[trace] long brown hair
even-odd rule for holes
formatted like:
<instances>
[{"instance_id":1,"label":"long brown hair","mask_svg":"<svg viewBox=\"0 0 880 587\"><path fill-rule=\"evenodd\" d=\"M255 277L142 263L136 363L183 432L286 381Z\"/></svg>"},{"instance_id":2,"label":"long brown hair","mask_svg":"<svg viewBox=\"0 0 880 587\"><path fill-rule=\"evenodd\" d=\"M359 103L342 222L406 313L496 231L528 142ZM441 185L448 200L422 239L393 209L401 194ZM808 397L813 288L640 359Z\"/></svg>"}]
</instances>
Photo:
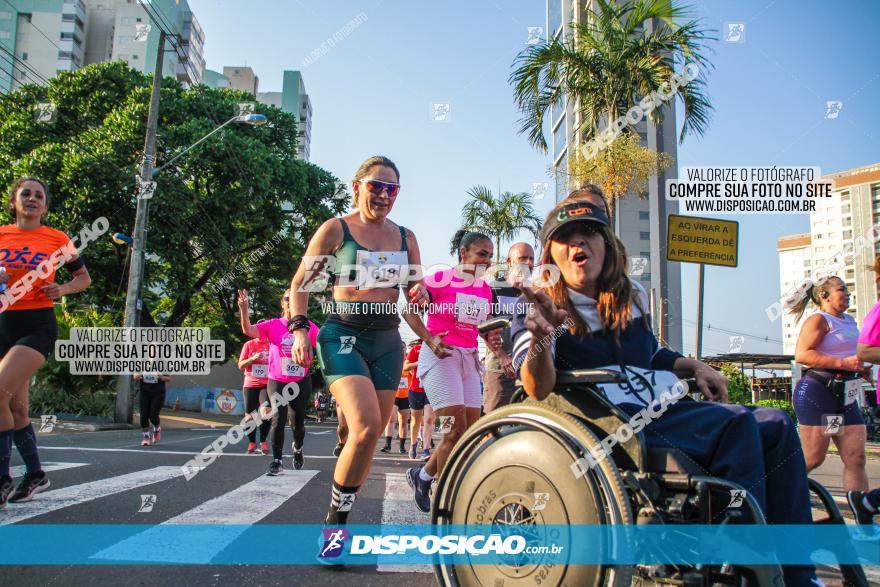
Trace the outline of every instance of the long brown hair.
<instances>
[{"instance_id":1,"label":"long brown hair","mask_svg":"<svg viewBox=\"0 0 880 587\"><path fill-rule=\"evenodd\" d=\"M636 303L647 325L647 315L628 276L628 256L624 245L609 226L601 226L598 231L605 243L605 255L598 281L597 311L604 328L612 333L616 339L633 318L632 304ZM590 328L576 310L570 299L566 284L561 277L556 282L544 289L555 305L566 310L573 325L568 331L574 335L583 336L590 332ZM557 208L586 199L584 192L587 191L601 198L607 207L604 196L599 188L591 185L589 190L579 189L557 204L545 222L554 214ZM541 265L555 265L550 250L550 238L542 244L543 251L541 261ZM549 273L546 269L543 273L543 279L548 279Z\"/></svg>"}]
</instances>

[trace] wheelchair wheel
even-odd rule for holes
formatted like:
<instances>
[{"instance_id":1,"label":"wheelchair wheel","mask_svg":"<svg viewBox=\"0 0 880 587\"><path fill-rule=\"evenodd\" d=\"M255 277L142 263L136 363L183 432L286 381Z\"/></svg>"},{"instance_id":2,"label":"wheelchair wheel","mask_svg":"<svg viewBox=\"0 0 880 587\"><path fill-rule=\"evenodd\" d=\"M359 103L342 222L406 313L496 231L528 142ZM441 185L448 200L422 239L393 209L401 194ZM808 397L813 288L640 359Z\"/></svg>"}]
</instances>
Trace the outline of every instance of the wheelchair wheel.
<instances>
[{"instance_id":1,"label":"wheelchair wheel","mask_svg":"<svg viewBox=\"0 0 880 587\"><path fill-rule=\"evenodd\" d=\"M431 522L438 525L489 524L500 526L511 524L532 526L535 534L554 538L540 526L586 524L633 524L633 514L620 473L612 460L607 458L578 479L573 473L570 465L600 442L595 435L575 418L544 405L531 402L499 408L478 421L456 444L438 481ZM504 564L483 564L453 565L442 562L434 567L440 585L470 586L489 585L561 585L621 587L632 583L632 566L551 564L549 555L536 561L504 560ZM578 544L578 548L601 548L596 546Z\"/></svg>"}]
</instances>

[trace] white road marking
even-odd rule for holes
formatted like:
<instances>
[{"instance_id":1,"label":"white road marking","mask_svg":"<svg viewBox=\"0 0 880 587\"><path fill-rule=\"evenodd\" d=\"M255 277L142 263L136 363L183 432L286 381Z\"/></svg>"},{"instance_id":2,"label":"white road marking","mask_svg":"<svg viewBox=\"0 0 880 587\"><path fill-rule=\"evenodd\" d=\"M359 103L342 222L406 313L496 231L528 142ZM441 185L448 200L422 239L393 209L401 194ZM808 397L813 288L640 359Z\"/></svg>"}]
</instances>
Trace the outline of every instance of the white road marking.
<instances>
[{"instance_id":1,"label":"white road marking","mask_svg":"<svg viewBox=\"0 0 880 587\"><path fill-rule=\"evenodd\" d=\"M90 465L90 463L77 463L55 462L42 462L41 465L43 472L50 472ZM23 475L26 471L26 467L23 465L12 466L10 475L14 478L17 478Z\"/></svg>"},{"instance_id":2,"label":"white road marking","mask_svg":"<svg viewBox=\"0 0 880 587\"><path fill-rule=\"evenodd\" d=\"M12 524L47 513L137 488L182 476L183 472L180 466L160 466L153 468L49 491L35 495L33 501L8 505L0 519L0 525Z\"/></svg>"},{"instance_id":3,"label":"white road marking","mask_svg":"<svg viewBox=\"0 0 880 587\"><path fill-rule=\"evenodd\" d=\"M429 515L420 511L414 503L412 490L407 482L404 474L396 473L385 473L385 489L382 507L382 524L401 525L417 525L430 523ZM432 565L403 565L381 564L377 566L377 571L382 572L411 573L433 573Z\"/></svg>"},{"instance_id":4,"label":"white road marking","mask_svg":"<svg viewBox=\"0 0 880 587\"><path fill-rule=\"evenodd\" d=\"M115 452L149 454L160 454L183 455L191 457L197 455L200 451L177 451L155 450L151 447L145 447L138 449L112 448L76 447L66 446L48 446L40 445L39 450L66 450L92 452ZM399 457L381 457L375 456L373 461L398 461L415 462L409 460L406 454ZM314 455L309 453L307 447L305 454L305 459L328 459L337 460L336 456ZM249 455L243 452L225 452L218 456L226 456L255 458L255 455ZM293 457L291 453L282 455L287 458Z\"/></svg>"},{"instance_id":5,"label":"white road marking","mask_svg":"<svg viewBox=\"0 0 880 587\"><path fill-rule=\"evenodd\" d=\"M303 488L319 472L316 470L285 471L283 475L272 477L263 475L231 491L205 502L146 531L125 540L95 554L90 558L158 563L190 563L207 564L246 531L248 526L255 524L270 514ZM169 536L164 532L168 526L180 524L199 525L189 532L185 542L179 540L179 533L175 532ZM234 528L213 528L209 526L234 526Z\"/></svg>"}]
</instances>

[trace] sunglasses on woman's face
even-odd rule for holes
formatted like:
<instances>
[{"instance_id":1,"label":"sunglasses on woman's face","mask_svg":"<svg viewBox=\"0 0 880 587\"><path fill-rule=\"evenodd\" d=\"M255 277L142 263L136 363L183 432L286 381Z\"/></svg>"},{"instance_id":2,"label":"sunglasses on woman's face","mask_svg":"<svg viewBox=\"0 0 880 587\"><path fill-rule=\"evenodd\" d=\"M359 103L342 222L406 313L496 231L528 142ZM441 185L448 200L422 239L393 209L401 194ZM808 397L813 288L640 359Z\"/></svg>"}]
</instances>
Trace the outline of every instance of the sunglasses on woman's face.
<instances>
[{"instance_id":1,"label":"sunglasses on woman's face","mask_svg":"<svg viewBox=\"0 0 880 587\"><path fill-rule=\"evenodd\" d=\"M582 236L588 238L598 233L601 229L601 225L595 223L581 222L576 222L563 227L551 238L563 243L568 243L577 236Z\"/></svg>"},{"instance_id":2,"label":"sunglasses on woman's face","mask_svg":"<svg viewBox=\"0 0 880 587\"><path fill-rule=\"evenodd\" d=\"M290 300L290 298L286 296L281 300L284 302L289 302Z\"/></svg>"},{"instance_id":3,"label":"sunglasses on woman's face","mask_svg":"<svg viewBox=\"0 0 880 587\"><path fill-rule=\"evenodd\" d=\"M359 183L365 186L369 192L375 195L381 195L383 191L387 191L389 197L393 198L399 193L400 185L396 183L386 182L378 180L369 179L365 180L359 180Z\"/></svg>"}]
</instances>

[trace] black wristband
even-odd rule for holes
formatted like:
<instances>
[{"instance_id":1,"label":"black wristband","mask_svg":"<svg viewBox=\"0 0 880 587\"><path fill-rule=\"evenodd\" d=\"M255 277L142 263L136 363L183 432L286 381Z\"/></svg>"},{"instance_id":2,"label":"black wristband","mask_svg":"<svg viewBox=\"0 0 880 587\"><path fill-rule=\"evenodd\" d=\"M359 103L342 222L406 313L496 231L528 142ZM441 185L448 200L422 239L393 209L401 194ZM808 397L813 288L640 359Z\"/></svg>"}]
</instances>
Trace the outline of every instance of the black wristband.
<instances>
[{"instance_id":1,"label":"black wristband","mask_svg":"<svg viewBox=\"0 0 880 587\"><path fill-rule=\"evenodd\" d=\"M294 317L289 321L287 326L290 333L292 333L297 330L306 329L310 329L310 324L307 316L299 315Z\"/></svg>"}]
</instances>

